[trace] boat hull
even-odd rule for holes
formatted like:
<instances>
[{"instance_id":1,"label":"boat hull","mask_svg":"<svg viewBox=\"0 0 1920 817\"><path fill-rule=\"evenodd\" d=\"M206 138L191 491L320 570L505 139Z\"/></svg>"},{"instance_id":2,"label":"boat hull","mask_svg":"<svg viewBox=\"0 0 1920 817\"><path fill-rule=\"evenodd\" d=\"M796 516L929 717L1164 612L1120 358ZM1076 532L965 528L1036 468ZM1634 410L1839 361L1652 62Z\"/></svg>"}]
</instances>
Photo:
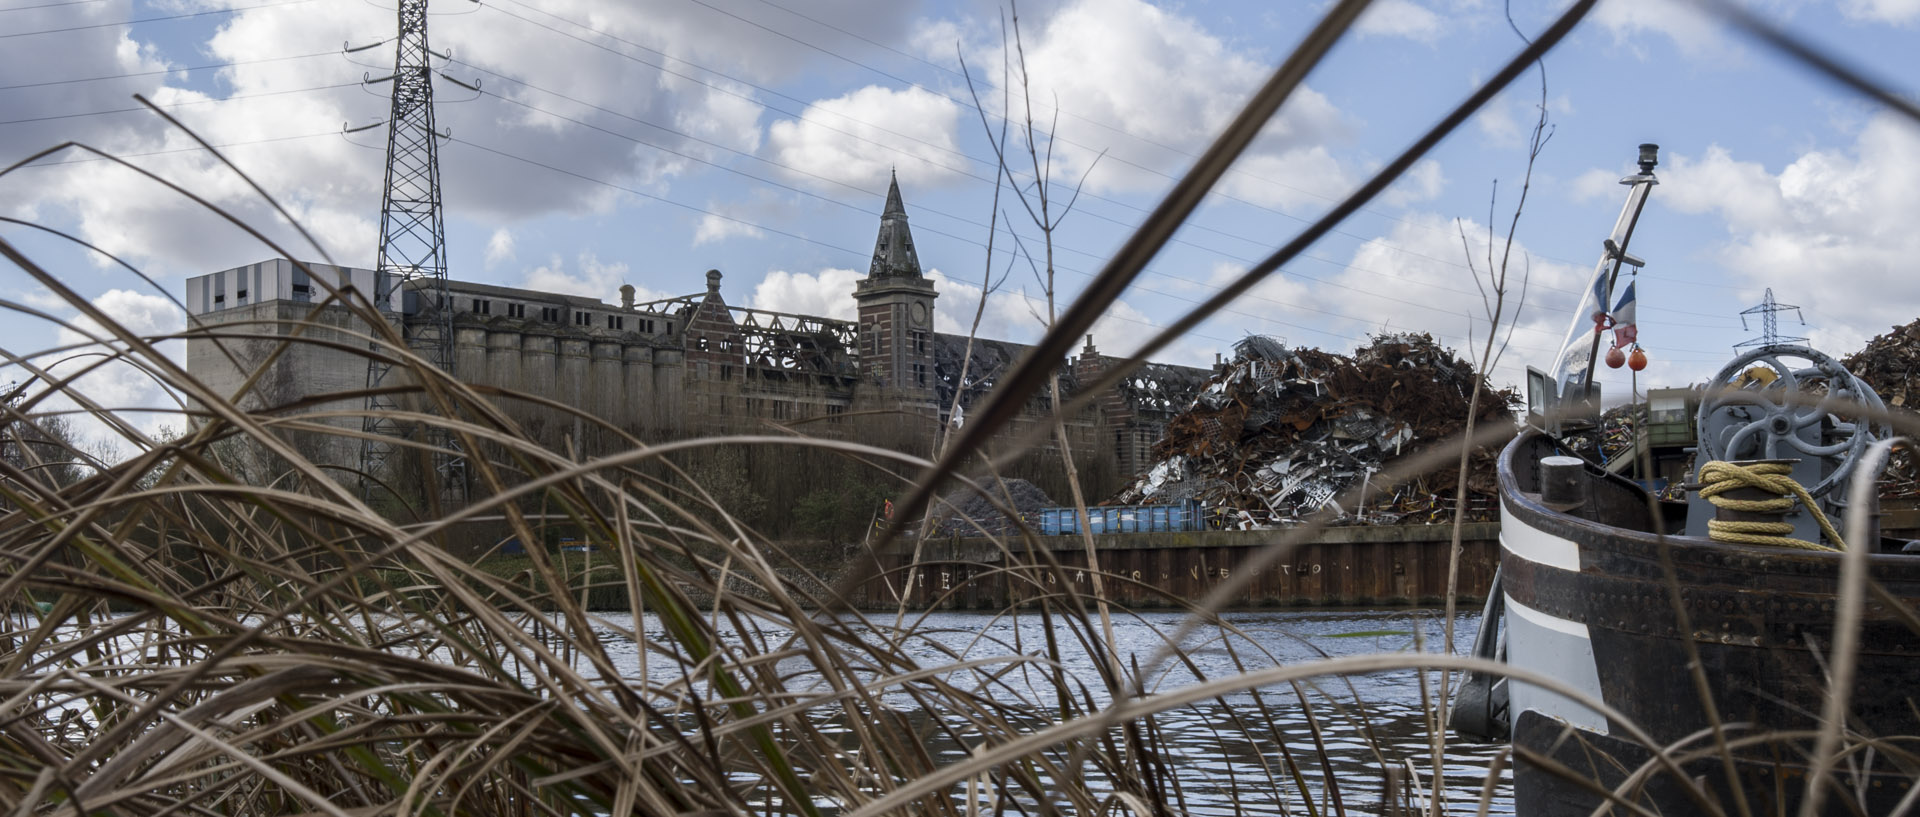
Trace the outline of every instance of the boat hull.
<instances>
[{"instance_id":1,"label":"boat hull","mask_svg":"<svg viewBox=\"0 0 1920 817\"><path fill-rule=\"evenodd\" d=\"M1803 758L1827 696L1825 661L1832 642L1839 554L1723 543L1656 532L1668 522L1630 483L1593 474L1586 505L1564 513L1539 502L1537 462L1553 452L1550 438L1529 431L1513 441L1501 458L1502 520L1501 580L1508 611L1508 660L1599 698L1618 713L1618 720L1532 685L1513 685L1514 744L1614 786L1651 755L1629 737L1628 721L1660 743L1710 755L1684 765L1690 786L1669 773L1653 776L1641 797L1660 808L1700 811L1691 791L1704 791L1735 813L1724 765L1710 736L1715 719L1729 740L1742 793L1757 815L1795 809L1806 786ZM1920 628L1910 616L1920 595L1920 557L1873 554L1869 573L1887 594L1868 600L1848 722L1857 734L1886 738L1920 733ZM1516 761L1516 804L1523 815L1589 814L1602 800L1523 754ZM1853 813L1846 800L1870 813L1886 813L1912 783L1878 752L1833 778L1844 790L1823 813Z\"/></svg>"}]
</instances>

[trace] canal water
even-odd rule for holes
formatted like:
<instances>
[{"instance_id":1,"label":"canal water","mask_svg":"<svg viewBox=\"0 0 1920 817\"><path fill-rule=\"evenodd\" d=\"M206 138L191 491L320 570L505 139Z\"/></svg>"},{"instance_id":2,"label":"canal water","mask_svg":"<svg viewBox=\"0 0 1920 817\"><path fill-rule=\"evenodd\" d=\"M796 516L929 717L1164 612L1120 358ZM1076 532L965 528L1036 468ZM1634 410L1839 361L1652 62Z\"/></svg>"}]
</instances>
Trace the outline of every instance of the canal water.
<instances>
[{"instance_id":1,"label":"canal water","mask_svg":"<svg viewBox=\"0 0 1920 817\"><path fill-rule=\"evenodd\" d=\"M1186 812L1205 815L1305 814L1298 787L1303 781L1319 815L1382 814L1383 787L1417 775L1421 805L1432 785L1431 724L1430 713L1417 672L1400 671L1362 676L1314 679L1297 690L1291 685L1239 691L1205 704L1171 710L1155 719L1159 742L1170 749L1170 777L1178 779ZM1196 675L1222 679L1246 669L1301 665L1338 657L1437 651L1444 637L1440 610L1361 611L1232 612L1223 616L1226 628L1202 626L1181 640L1184 660L1152 664L1185 616L1166 612L1114 615L1114 638L1124 662L1143 667L1149 692L1163 692L1196 682ZM1031 655L1045 648L1045 622L1037 615L1001 616L961 612L911 613L904 623L912 637L901 644L922 666L938 667L962 660ZM1478 810L1498 746L1461 743L1449 736L1442 770L1444 796L1448 813L1471 814ZM1092 661L1070 633L1060 630L1061 656L1075 686L1100 699L1102 687ZM624 672L639 678L642 664L637 646L611 628L600 633ZM1019 695L1024 681L1032 684L1027 700L1054 701L1054 688L1038 671L1009 673L1001 679ZM1505 771L1493 781L1489 813L1512 814L1510 781ZM1468 653L1479 619L1477 611L1456 617L1455 652ZM931 743L928 749L942 762L963 760L966 747ZM791 673L790 690L808 687L808 666L797 664L781 669ZM653 673L678 673L671 660L649 661ZM1284 740L1300 773L1296 779L1276 741ZM885 702L910 714L913 703L903 695ZM894 624L889 615L868 618L881 626ZM625 616L607 619L628 626ZM1429 672L1430 695L1436 674Z\"/></svg>"}]
</instances>

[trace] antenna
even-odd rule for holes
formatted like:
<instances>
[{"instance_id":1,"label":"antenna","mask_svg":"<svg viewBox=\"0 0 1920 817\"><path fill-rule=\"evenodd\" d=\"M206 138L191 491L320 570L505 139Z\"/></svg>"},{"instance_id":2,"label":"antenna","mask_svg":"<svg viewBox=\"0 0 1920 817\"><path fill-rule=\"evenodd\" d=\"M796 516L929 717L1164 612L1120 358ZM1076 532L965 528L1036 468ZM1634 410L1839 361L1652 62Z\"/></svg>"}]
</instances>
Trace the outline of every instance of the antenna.
<instances>
[{"instance_id":1,"label":"antenna","mask_svg":"<svg viewBox=\"0 0 1920 817\"><path fill-rule=\"evenodd\" d=\"M432 75L427 30L427 0L399 0L394 72L388 77L367 82L392 82L380 240L376 270L376 303L389 320L401 328L410 350L444 372L454 373L452 307L448 292L441 188L436 143L447 135L435 131ZM360 469L369 477L389 478L388 461L397 449L396 440L411 437L417 429L385 415L400 407L391 394L373 394L368 397ZM439 478L441 500L463 505L466 494L465 460L444 428L430 427L425 442L432 447L433 468ZM377 350L369 359L366 382L369 389L384 387L393 365ZM362 491L371 498L377 482L366 478Z\"/></svg>"},{"instance_id":2,"label":"antenna","mask_svg":"<svg viewBox=\"0 0 1920 817\"><path fill-rule=\"evenodd\" d=\"M1776 302L1770 286L1765 291L1762 303L1740 312L1743 328L1748 329L1746 315L1759 315L1762 323L1762 337L1747 340L1734 345L1734 350L1751 347L1764 349L1794 343L1804 343L1809 339L1805 337L1779 337L1777 326L1777 313L1789 310L1794 310L1801 325L1805 325L1804 318L1798 306L1782 304Z\"/></svg>"}]
</instances>

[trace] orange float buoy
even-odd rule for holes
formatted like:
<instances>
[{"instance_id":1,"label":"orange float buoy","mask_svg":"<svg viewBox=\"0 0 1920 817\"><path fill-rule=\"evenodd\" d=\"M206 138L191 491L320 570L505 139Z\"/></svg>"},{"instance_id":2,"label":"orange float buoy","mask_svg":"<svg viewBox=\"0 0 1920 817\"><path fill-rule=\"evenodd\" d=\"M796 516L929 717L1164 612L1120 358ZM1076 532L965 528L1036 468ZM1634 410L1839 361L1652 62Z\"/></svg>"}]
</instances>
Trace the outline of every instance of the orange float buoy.
<instances>
[{"instance_id":1,"label":"orange float buoy","mask_svg":"<svg viewBox=\"0 0 1920 817\"><path fill-rule=\"evenodd\" d=\"M1627 362L1630 369L1636 372L1644 370L1648 364L1648 358L1642 349L1636 346Z\"/></svg>"},{"instance_id":2,"label":"orange float buoy","mask_svg":"<svg viewBox=\"0 0 1920 817\"><path fill-rule=\"evenodd\" d=\"M1605 362L1608 367L1617 369L1622 366L1626 359L1624 353L1617 347L1611 347L1605 357Z\"/></svg>"}]
</instances>

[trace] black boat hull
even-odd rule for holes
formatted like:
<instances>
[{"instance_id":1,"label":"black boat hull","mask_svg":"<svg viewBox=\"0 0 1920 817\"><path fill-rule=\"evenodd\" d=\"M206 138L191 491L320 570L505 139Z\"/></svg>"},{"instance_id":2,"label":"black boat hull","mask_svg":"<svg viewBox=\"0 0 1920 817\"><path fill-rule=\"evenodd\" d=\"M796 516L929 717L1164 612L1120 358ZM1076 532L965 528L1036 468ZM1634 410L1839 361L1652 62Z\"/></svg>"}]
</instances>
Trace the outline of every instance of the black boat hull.
<instances>
[{"instance_id":1,"label":"black boat hull","mask_svg":"<svg viewBox=\"0 0 1920 817\"><path fill-rule=\"evenodd\" d=\"M1804 761L1827 696L1825 661L1831 646L1840 554L1732 544L1657 533L1668 522L1631 483L1592 473L1588 504L1570 512L1555 511L1539 502L1537 462L1554 451L1549 437L1531 431L1516 438L1502 455L1502 586L1507 601L1508 662L1552 676L1616 709L1618 720L1533 686L1514 686L1514 744L1574 768L1612 788L1650 755L1627 737L1629 721L1662 745L1685 744L1692 751L1712 749L1710 707L1735 751L1740 786L1754 814L1792 813L1806 787ZM1872 554L1869 573L1885 594L1868 599L1847 723L1856 735L1886 738L1920 734L1920 624L1911 617L1920 595L1920 557ZM1885 750L1853 755L1854 766L1829 779L1841 786L1822 813L1886 813L1905 793L1914 775L1900 772ZM1515 799L1521 815L1590 814L1601 798L1523 756L1516 759ZM1652 776L1643 795L1667 813L1700 811L1689 789L1706 792L1736 814L1723 763L1717 754L1685 765L1687 782L1666 773ZM1896 740L1892 748L1920 754L1920 741Z\"/></svg>"}]
</instances>

